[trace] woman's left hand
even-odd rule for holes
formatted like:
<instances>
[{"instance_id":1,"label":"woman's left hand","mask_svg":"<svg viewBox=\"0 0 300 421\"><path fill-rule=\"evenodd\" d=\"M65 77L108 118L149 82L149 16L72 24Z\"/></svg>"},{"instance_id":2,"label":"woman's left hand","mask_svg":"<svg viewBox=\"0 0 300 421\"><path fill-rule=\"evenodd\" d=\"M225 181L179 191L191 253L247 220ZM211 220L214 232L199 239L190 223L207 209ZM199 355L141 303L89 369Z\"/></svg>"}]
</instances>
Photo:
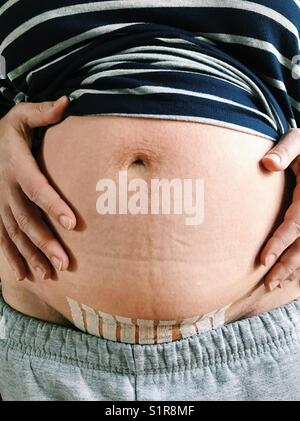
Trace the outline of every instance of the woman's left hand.
<instances>
[{"instance_id":1,"label":"woman's left hand","mask_svg":"<svg viewBox=\"0 0 300 421\"><path fill-rule=\"evenodd\" d=\"M274 265L263 281L267 289L272 290L277 287L282 287L286 281L300 281L300 129L291 129L265 156L262 160L262 163L267 170L272 171L284 171L289 165L296 176L296 186L293 195L293 200L284 217L284 221L275 231L266 244L261 254L261 263L266 266L270 266Z\"/></svg>"}]
</instances>

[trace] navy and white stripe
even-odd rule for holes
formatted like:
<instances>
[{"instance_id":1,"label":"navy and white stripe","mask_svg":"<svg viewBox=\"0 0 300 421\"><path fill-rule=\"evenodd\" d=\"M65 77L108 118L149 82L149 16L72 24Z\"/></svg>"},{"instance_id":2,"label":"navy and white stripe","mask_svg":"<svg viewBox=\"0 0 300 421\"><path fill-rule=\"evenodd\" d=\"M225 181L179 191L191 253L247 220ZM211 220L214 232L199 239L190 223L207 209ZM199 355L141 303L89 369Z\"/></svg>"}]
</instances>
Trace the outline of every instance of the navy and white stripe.
<instances>
[{"instance_id":1,"label":"navy and white stripe","mask_svg":"<svg viewBox=\"0 0 300 421\"><path fill-rule=\"evenodd\" d=\"M295 67L293 58L300 54L300 9L298 0L221 0L124 0L102 1L50 0L37 1L31 0L0 1L0 31L1 53L6 58L7 79L0 82L0 116L5 114L12 105L21 101L39 101L55 99L66 93L72 101L66 115L116 115L196 121L234 128L276 140L291 127L300 127L300 78L291 77Z\"/></svg>"}]
</instances>

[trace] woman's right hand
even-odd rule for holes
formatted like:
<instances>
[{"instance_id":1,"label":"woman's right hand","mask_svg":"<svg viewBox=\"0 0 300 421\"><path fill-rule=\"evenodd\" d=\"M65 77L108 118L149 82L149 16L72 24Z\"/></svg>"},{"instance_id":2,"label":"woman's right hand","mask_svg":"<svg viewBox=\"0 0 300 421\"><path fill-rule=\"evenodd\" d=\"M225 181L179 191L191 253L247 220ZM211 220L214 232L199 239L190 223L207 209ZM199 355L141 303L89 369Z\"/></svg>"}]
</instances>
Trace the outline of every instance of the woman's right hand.
<instances>
[{"instance_id":1,"label":"woman's right hand","mask_svg":"<svg viewBox=\"0 0 300 421\"><path fill-rule=\"evenodd\" d=\"M0 244L4 255L15 274L17 280L22 280L27 276L29 268L39 279L48 279L51 275L51 262L56 270L67 270L69 263L68 256L57 239L42 219L41 210L56 220L65 228L69 230L74 229L76 222L75 216L70 208L50 185L46 178L41 172L31 152L31 143L32 129L56 123L61 120L63 112L69 103L68 98L64 96L54 102L32 103L20 103L10 110L0 121Z\"/></svg>"}]
</instances>

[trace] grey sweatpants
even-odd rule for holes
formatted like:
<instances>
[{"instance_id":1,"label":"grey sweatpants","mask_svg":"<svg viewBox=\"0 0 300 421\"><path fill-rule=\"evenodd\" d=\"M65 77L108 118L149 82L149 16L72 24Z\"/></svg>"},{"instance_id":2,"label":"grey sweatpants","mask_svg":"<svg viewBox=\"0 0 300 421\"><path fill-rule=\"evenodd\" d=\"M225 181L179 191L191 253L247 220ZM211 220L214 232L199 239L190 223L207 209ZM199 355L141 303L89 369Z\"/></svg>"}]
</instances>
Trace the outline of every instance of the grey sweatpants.
<instances>
[{"instance_id":1,"label":"grey sweatpants","mask_svg":"<svg viewBox=\"0 0 300 421\"><path fill-rule=\"evenodd\" d=\"M4 400L162 400L195 400L300 400L300 299L270 312L229 324L215 330L173 342L147 345L119 343L89 335L73 329L63 327L29 318L13 310L0 299L0 393Z\"/></svg>"}]
</instances>

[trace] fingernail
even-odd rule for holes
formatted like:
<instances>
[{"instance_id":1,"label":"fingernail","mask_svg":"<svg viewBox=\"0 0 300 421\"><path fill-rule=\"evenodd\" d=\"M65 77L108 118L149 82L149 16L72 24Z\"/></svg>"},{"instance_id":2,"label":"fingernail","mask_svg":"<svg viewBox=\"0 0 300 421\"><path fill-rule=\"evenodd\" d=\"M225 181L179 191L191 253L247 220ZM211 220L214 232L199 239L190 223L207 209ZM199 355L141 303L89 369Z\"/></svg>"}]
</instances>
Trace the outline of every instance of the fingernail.
<instances>
[{"instance_id":1,"label":"fingernail","mask_svg":"<svg viewBox=\"0 0 300 421\"><path fill-rule=\"evenodd\" d=\"M68 96L66 95L64 95L62 96L56 100L56 103L60 102L60 100L61 102L63 98L64 100L68 99Z\"/></svg>"},{"instance_id":2,"label":"fingernail","mask_svg":"<svg viewBox=\"0 0 300 421\"><path fill-rule=\"evenodd\" d=\"M40 279L44 280L46 276L46 271L40 267L38 265L35 269L35 270L37 274Z\"/></svg>"},{"instance_id":3,"label":"fingernail","mask_svg":"<svg viewBox=\"0 0 300 421\"><path fill-rule=\"evenodd\" d=\"M268 154L264 157L266 157L272 160L273 162L278 164L281 163L281 157L279 155L271 153L272 154Z\"/></svg>"},{"instance_id":4,"label":"fingernail","mask_svg":"<svg viewBox=\"0 0 300 421\"><path fill-rule=\"evenodd\" d=\"M54 267L59 271L61 271L62 267L62 261L58 258L55 256L54 255L51 259L51 261Z\"/></svg>"},{"instance_id":5,"label":"fingernail","mask_svg":"<svg viewBox=\"0 0 300 421\"><path fill-rule=\"evenodd\" d=\"M69 230L73 227L73 223L72 219L64 215L62 215L59 217L59 221L62 226L66 229Z\"/></svg>"},{"instance_id":6,"label":"fingernail","mask_svg":"<svg viewBox=\"0 0 300 421\"><path fill-rule=\"evenodd\" d=\"M269 287L270 291L272 291L277 287L281 288L281 285L279 280L274 280L270 282Z\"/></svg>"},{"instance_id":7,"label":"fingernail","mask_svg":"<svg viewBox=\"0 0 300 421\"><path fill-rule=\"evenodd\" d=\"M12 269L15 275L15 279L16 277L17 282L22 282L20 281L24 280L24 276L23 278L18 271L13 268Z\"/></svg>"},{"instance_id":8,"label":"fingernail","mask_svg":"<svg viewBox=\"0 0 300 421\"><path fill-rule=\"evenodd\" d=\"M55 104L62 100L63 96L60 97L53 101L53 104Z\"/></svg>"},{"instance_id":9,"label":"fingernail","mask_svg":"<svg viewBox=\"0 0 300 421\"><path fill-rule=\"evenodd\" d=\"M268 255L266 259L266 266L270 266L274 263L276 259L276 255L272 253L273 254Z\"/></svg>"}]
</instances>

